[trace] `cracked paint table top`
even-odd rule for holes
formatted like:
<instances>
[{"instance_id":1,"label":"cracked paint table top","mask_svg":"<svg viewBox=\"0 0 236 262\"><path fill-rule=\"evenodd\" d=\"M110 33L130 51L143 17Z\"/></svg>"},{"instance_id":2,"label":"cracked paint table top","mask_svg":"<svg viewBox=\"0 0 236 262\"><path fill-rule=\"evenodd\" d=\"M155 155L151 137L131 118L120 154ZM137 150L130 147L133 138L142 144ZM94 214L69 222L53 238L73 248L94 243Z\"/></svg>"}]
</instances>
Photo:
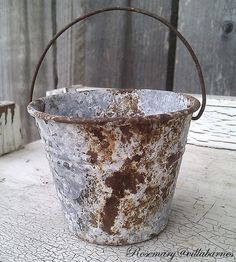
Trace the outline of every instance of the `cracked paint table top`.
<instances>
[{"instance_id":1,"label":"cracked paint table top","mask_svg":"<svg viewBox=\"0 0 236 262\"><path fill-rule=\"evenodd\" d=\"M160 235L149 241L134 245L118 247L90 244L79 239L71 234L68 230L56 194L54 186L45 155L40 140L28 145L23 149L0 158L0 262L6 262L61 261L65 262L70 261L76 262L91 261L188 261L235 261L236 257L236 183L235 179L236 171L236 151L213 149L187 145L183 159L172 206L172 210L168 225Z\"/></svg>"}]
</instances>

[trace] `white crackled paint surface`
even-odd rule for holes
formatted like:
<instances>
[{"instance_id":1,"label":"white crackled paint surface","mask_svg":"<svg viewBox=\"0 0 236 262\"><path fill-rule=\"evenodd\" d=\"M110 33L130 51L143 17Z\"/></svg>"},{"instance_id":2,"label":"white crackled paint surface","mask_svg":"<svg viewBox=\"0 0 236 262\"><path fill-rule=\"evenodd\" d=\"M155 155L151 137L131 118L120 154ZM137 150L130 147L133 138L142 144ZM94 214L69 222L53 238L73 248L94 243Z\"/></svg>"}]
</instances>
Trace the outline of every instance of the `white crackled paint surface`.
<instances>
[{"instance_id":1,"label":"white crackled paint surface","mask_svg":"<svg viewBox=\"0 0 236 262\"><path fill-rule=\"evenodd\" d=\"M40 141L27 145L24 149L0 158L0 262L37 262L41 261L68 262L85 262L125 261L129 262L154 261L170 261L166 258L147 258L134 256L126 257L127 246L117 247L90 244L79 239L69 232L57 196L46 158ZM235 254L236 240L236 210L235 189L236 151L230 151L205 148L187 145L183 159L168 225L160 235L153 239L130 247L142 249L144 251L177 251L184 248L191 250L201 249L215 251L229 251ZM171 261L235 261L235 257L221 259L205 258L182 258L176 257Z\"/></svg>"}]
</instances>

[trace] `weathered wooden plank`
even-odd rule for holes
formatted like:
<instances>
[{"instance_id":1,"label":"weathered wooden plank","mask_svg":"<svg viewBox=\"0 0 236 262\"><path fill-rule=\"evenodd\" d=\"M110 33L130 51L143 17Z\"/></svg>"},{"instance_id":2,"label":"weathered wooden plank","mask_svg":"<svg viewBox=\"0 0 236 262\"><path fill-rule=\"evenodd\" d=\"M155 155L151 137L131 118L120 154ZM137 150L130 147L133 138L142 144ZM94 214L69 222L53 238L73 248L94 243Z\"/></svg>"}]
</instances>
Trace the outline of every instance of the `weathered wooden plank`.
<instances>
[{"instance_id":1,"label":"weathered wooden plank","mask_svg":"<svg viewBox=\"0 0 236 262\"><path fill-rule=\"evenodd\" d=\"M80 83L84 82L85 60L85 34L84 23L78 23L71 28L66 31L56 42L54 46L56 49L55 55L56 63L56 69L57 81L56 88L60 88L64 86L69 86L73 84ZM56 18L55 33L58 31L74 19L80 16L85 13L84 6L84 1L80 0L70 1L58 0L60 1L55 1L54 11Z\"/></svg>"},{"instance_id":2,"label":"weathered wooden plank","mask_svg":"<svg viewBox=\"0 0 236 262\"><path fill-rule=\"evenodd\" d=\"M54 95L67 93L80 91L100 89L96 87L89 87L81 85L73 85L69 87L65 87L57 89L51 90L46 92L46 96L49 96Z\"/></svg>"},{"instance_id":3,"label":"weathered wooden plank","mask_svg":"<svg viewBox=\"0 0 236 262\"><path fill-rule=\"evenodd\" d=\"M154 20L143 15L120 11L113 12L99 15L86 21L86 66L85 81L86 85L91 86L111 87L120 88L148 88L165 89L167 64L168 42L169 31ZM105 1L87 1L86 11L89 11L110 6L128 6L142 8L152 12L160 14L169 20L171 15L171 1L141 1L137 0L133 1L123 1L110 1L109 4Z\"/></svg>"},{"instance_id":4,"label":"weathered wooden plank","mask_svg":"<svg viewBox=\"0 0 236 262\"><path fill-rule=\"evenodd\" d=\"M117 88L121 88L122 69L124 65L124 48L127 12L122 11L111 11L111 12L99 14L85 21L86 39L85 55L86 59L85 68L85 84L89 86L97 86L109 88L112 87ZM114 6L128 6L128 0L118 0L107 1L103 0L101 1L85 1L85 9L86 13L97 9Z\"/></svg>"},{"instance_id":5,"label":"weathered wooden plank","mask_svg":"<svg viewBox=\"0 0 236 262\"><path fill-rule=\"evenodd\" d=\"M179 17L178 28L192 45L198 56L203 69L206 83L207 93L217 95L236 95L236 77L235 70L236 48L235 26L236 24L236 0L230 0L225 1L217 0L201 0L197 1L191 0L180 0L179 11ZM175 76L175 90L180 91L194 93L200 93L198 80L196 76L196 71L191 60L189 55L182 45L178 42ZM231 27L229 22L227 26L223 26L227 20L233 23Z\"/></svg>"},{"instance_id":6,"label":"weathered wooden plank","mask_svg":"<svg viewBox=\"0 0 236 262\"><path fill-rule=\"evenodd\" d=\"M32 0L24 0L20 1L14 0L11 1L5 0L0 1L0 36L1 34L0 43L0 100L12 100L19 104L22 121L22 133L24 138L24 142L32 141L38 137L35 125L25 109L29 101L29 86L33 70L40 54L48 41L52 35L51 27L51 2ZM52 59L50 53L43 66L37 81L37 89L35 93L35 97L43 96L48 87L53 87L53 80L50 62Z\"/></svg>"},{"instance_id":7,"label":"weathered wooden plank","mask_svg":"<svg viewBox=\"0 0 236 262\"><path fill-rule=\"evenodd\" d=\"M127 23L127 32L125 46L124 45L125 53L124 57L125 59L125 63L123 68L122 85L126 88L139 88L162 89L166 88L167 65L168 59L169 44L168 40L169 34L169 29L157 21L153 19L140 14L133 14L132 12ZM161 0L152 0L146 1L137 0L133 1L130 1L132 7L136 7L144 9L162 16L170 21L171 13L171 1Z\"/></svg>"},{"instance_id":8,"label":"weathered wooden plank","mask_svg":"<svg viewBox=\"0 0 236 262\"><path fill-rule=\"evenodd\" d=\"M198 145L211 147L218 148L231 149L236 150L236 97L209 96L207 98L207 105L205 111L203 115L199 120L191 122L190 130L188 137L188 143ZM196 97L200 99L200 96L194 95Z\"/></svg>"},{"instance_id":9,"label":"weathered wooden plank","mask_svg":"<svg viewBox=\"0 0 236 262\"><path fill-rule=\"evenodd\" d=\"M7 153L14 151L20 148L22 144L21 126L19 108L14 102L8 101L0 101L0 156Z\"/></svg>"}]
</instances>

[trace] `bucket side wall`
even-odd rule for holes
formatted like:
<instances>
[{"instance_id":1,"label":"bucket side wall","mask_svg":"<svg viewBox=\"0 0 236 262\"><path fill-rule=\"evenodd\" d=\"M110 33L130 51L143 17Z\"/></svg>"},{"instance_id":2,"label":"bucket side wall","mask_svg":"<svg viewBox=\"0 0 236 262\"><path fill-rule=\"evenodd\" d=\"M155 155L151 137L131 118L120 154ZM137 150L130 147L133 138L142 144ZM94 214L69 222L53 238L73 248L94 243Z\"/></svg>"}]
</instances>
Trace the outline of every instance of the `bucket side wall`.
<instances>
[{"instance_id":1,"label":"bucket side wall","mask_svg":"<svg viewBox=\"0 0 236 262\"><path fill-rule=\"evenodd\" d=\"M70 228L78 236L91 242L111 244L122 244L139 242L148 239L162 230L167 223L169 213L182 156L185 147L191 116L187 115L166 121L153 121L146 120L142 122L117 125L113 122L102 125L94 124L68 124L36 119L45 147L51 170L56 184L57 192Z\"/></svg>"}]
</instances>

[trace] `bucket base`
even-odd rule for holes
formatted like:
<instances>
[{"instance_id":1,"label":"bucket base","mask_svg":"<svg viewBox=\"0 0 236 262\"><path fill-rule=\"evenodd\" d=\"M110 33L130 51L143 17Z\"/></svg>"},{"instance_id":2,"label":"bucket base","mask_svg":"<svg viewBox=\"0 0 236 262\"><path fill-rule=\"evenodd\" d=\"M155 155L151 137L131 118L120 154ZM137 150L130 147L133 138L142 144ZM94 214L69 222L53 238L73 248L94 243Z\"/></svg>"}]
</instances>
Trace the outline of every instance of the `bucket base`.
<instances>
[{"instance_id":1,"label":"bucket base","mask_svg":"<svg viewBox=\"0 0 236 262\"><path fill-rule=\"evenodd\" d=\"M164 230L168 223L168 218L166 222L166 223L161 226L157 231L153 233L148 236L145 237L147 238L141 239L142 238L136 240L130 241L126 239L127 240L121 239L119 239L115 241L108 241L110 240L101 241L98 239L92 239L90 236L89 238L85 236L85 237L78 234L76 234L70 230L75 236L84 241L86 241L93 244L103 245L118 246L122 246L126 245L137 244L146 241L150 240L158 236Z\"/></svg>"},{"instance_id":2,"label":"bucket base","mask_svg":"<svg viewBox=\"0 0 236 262\"><path fill-rule=\"evenodd\" d=\"M173 196L173 191L169 198L152 218L152 219L148 221L140 227L133 228L129 230L122 228L119 230L119 234L110 235L103 231L99 228L91 227L84 228L83 232L75 221L68 220L69 230L79 238L88 242L96 244L107 245L113 245L115 246L133 244L138 243L149 240L158 235L162 231L164 230L168 223L168 220L171 209L172 198Z\"/></svg>"}]
</instances>

